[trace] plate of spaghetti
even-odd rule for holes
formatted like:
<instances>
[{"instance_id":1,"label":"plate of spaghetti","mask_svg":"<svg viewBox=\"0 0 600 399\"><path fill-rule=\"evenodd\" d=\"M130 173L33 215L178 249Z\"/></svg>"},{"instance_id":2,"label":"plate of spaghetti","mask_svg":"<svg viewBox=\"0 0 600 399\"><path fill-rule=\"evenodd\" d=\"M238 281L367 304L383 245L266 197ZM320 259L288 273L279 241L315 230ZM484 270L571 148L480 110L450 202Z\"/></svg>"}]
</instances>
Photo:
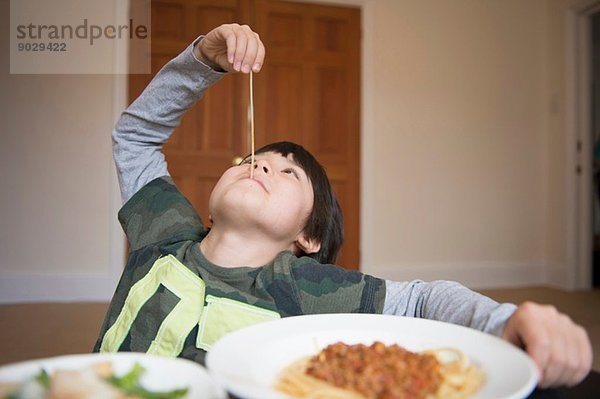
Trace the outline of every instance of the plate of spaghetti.
<instances>
[{"instance_id":1,"label":"plate of spaghetti","mask_svg":"<svg viewBox=\"0 0 600 399\"><path fill-rule=\"evenodd\" d=\"M214 380L234 395L244 399L323 398L331 399L344 398L351 399L450 398L491 398L514 399L526 397L536 386L537 372L534 364L524 351L494 336L461 326L423 319L369 314L322 314L291 317L257 324L228 334L216 343L208 353L206 361L207 367Z\"/></svg>"}]
</instances>

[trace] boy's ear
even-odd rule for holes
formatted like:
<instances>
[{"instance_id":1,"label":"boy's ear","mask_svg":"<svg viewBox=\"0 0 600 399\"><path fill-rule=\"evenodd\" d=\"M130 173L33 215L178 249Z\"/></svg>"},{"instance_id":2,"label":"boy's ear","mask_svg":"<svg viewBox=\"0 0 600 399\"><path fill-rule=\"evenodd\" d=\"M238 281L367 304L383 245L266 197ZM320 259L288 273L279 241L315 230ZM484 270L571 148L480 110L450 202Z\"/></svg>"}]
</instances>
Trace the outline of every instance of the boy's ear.
<instances>
[{"instance_id":1,"label":"boy's ear","mask_svg":"<svg viewBox=\"0 0 600 399\"><path fill-rule=\"evenodd\" d=\"M318 252L320 249L321 244L318 240L308 238L303 234L301 234L296 241L296 246L300 249L306 254L310 254Z\"/></svg>"}]
</instances>

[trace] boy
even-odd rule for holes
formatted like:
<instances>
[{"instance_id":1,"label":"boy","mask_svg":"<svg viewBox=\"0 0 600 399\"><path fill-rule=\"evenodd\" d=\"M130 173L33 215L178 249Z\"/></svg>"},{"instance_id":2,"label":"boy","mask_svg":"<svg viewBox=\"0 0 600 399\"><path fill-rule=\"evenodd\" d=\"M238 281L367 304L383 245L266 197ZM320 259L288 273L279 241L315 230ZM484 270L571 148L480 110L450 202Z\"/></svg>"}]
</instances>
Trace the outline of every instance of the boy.
<instances>
[{"instance_id":1,"label":"boy","mask_svg":"<svg viewBox=\"0 0 600 399\"><path fill-rule=\"evenodd\" d=\"M195 211L174 185L168 174L160 149L178 124L182 116L225 71L259 72L266 52L257 34L248 27L232 24L218 27L199 39L164 67L137 100L124 113L113 131L114 151L124 203L119 218L130 242L130 254L95 347L96 351L137 351L188 358L203 363L205 353L215 341L228 332L253 323L291 315L339 312L368 312L427 318L460 324L494 334L526 349L539 368L541 387L578 383L591 368L591 347L586 332L553 308L530 303L517 307L511 304L499 304L453 282L391 282L331 265L341 244L341 214L325 173L315 159L301 147L290 143L276 143L257 151L254 177L250 178L249 160L227 170L215 186L209 201L212 229L204 228Z\"/></svg>"}]
</instances>

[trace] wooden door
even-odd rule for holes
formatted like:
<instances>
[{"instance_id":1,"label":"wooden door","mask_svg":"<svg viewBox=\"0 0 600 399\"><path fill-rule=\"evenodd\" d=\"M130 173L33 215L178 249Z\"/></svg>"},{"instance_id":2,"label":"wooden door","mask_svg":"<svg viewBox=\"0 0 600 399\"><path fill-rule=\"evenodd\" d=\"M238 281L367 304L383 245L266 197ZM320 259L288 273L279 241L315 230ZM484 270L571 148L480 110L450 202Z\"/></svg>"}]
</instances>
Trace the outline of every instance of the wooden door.
<instances>
[{"instance_id":1,"label":"wooden door","mask_svg":"<svg viewBox=\"0 0 600 399\"><path fill-rule=\"evenodd\" d=\"M255 78L255 131L258 146L274 141L285 140L294 141L306 147L325 167L336 192L345 217L345 243L336 263L355 270L359 267L359 207L360 185L359 120L360 42L360 12L358 8L339 7L268 0L257 0L254 10L253 27L260 35L268 52L264 68Z\"/></svg>"},{"instance_id":2,"label":"wooden door","mask_svg":"<svg viewBox=\"0 0 600 399\"><path fill-rule=\"evenodd\" d=\"M301 3L259 0L152 0L152 75L129 75L129 100L133 101L163 65L176 55L198 36L223 23L246 23L259 33L267 48L266 64L261 73L255 75L255 122L257 147L275 141L285 140L297 142L309 149L326 168L345 215L345 243L337 263L351 269L359 269L359 80L360 48L360 11L356 8L335 7ZM201 101L188 112L164 150L170 173L182 191L199 212L204 222L208 224L208 199L213 186L235 157L249 154L248 125L248 76L230 74L209 90Z\"/></svg>"}]
</instances>

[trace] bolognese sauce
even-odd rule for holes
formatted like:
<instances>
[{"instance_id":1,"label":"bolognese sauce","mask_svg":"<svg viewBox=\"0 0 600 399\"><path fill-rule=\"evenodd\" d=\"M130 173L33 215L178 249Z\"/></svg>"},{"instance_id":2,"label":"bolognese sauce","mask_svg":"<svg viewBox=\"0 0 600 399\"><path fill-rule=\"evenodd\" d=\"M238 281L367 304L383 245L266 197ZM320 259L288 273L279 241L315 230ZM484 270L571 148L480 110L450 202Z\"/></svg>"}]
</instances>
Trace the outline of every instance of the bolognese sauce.
<instances>
[{"instance_id":1,"label":"bolognese sauce","mask_svg":"<svg viewBox=\"0 0 600 399\"><path fill-rule=\"evenodd\" d=\"M434 355L426 353L422 354L410 352L398 345L386 345L380 342L376 342L369 346L363 344L349 345L342 343L336 343L328 346L319 353L309 359L306 374L343 389L351 390L359 393L370 399L417 399L429 397L438 390L443 379L441 371L441 365Z\"/></svg>"}]
</instances>

